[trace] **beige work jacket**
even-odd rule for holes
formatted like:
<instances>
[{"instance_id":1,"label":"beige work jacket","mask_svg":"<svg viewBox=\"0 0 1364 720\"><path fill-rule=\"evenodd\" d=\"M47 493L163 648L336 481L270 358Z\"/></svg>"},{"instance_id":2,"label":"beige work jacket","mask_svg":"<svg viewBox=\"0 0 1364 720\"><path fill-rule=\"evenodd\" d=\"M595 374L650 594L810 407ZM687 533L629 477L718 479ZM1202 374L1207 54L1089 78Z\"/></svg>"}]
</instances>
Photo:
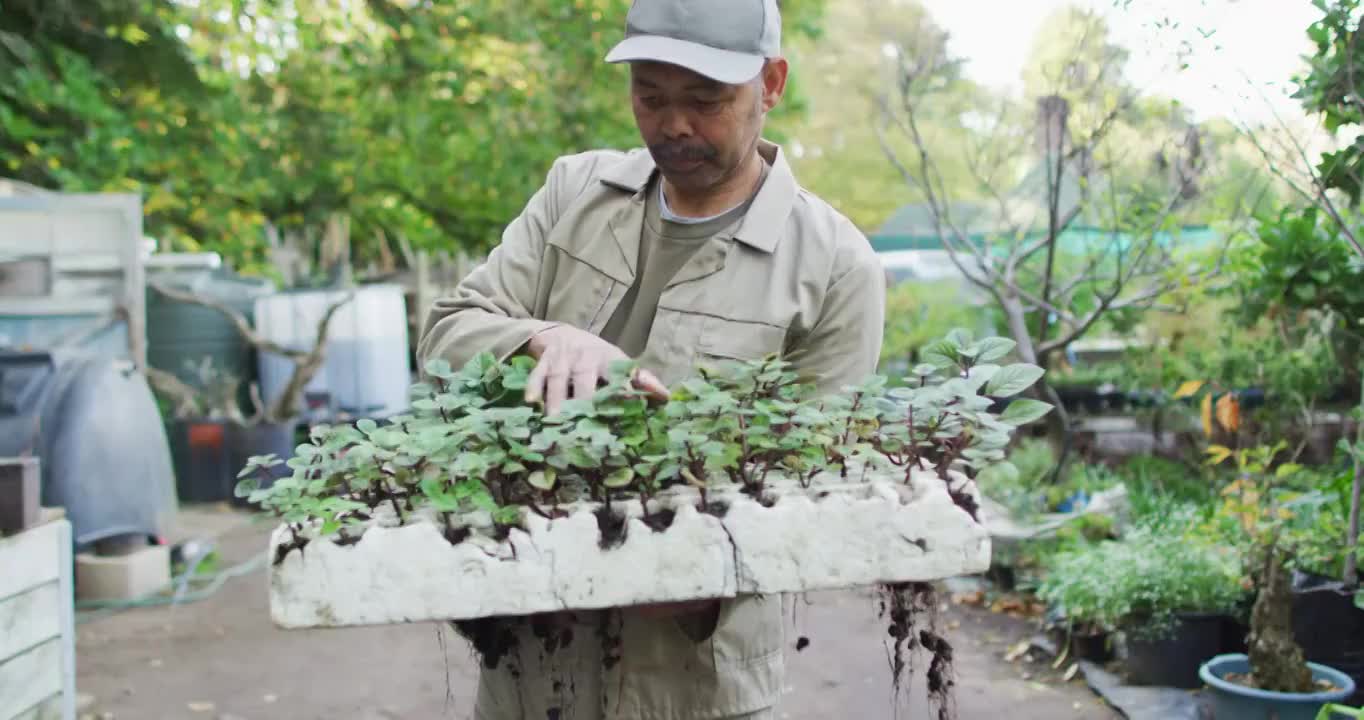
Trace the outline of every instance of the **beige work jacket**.
<instances>
[{"instance_id":1,"label":"beige work jacket","mask_svg":"<svg viewBox=\"0 0 1364 720\"><path fill-rule=\"evenodd\" d=\"M759 149L773 169L733 234L715 236L694 254L664 290L641 362L668 384L687 377L697 366L724 359L758 359L775 351L827 393L862 380L875 371L882 341L886 276L864 235L845 217L799 186L778 145L763 142ZM647 150L595 151L558 158L544 184L505 231L499 246L447 297L431 308L419 344L419 361L442 357L457 367L481 351L505 358L521 350L533 334L559 323L600 333L633 281L645 210L644 191L657 169ZM613 720L708 720L740 716L774 706L782 687L784 638L780 597L747 597L725 602L713 633L698 642L675 619L647 620L621 612L621 661L603 669L598 639L581 626L570 649L549 653L527 630L514 660L482 673L476 718L490 720L554 717ZM564 707L567 689L573 689L572 709Z\"/></svg>"}]
</instances>

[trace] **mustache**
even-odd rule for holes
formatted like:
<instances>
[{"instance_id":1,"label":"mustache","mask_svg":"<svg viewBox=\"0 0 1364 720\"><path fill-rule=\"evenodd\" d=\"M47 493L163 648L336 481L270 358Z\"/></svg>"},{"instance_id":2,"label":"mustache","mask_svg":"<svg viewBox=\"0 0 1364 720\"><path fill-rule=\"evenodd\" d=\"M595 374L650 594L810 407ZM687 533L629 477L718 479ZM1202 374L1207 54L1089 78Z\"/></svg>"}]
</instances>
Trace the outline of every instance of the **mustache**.
<instances>
[{"instance_id":1,"label":"mustache","mask_svg":"<svg viewBox=\"0 0 1364 720\"><path fill-rule=\"evenodd\" d=\"M674 161L711 161L719 154L715 148L705 145L690 145L679 142L663 142L649 145L649 150L658 163L664 163Z\"/></svg>"}]
</instances>

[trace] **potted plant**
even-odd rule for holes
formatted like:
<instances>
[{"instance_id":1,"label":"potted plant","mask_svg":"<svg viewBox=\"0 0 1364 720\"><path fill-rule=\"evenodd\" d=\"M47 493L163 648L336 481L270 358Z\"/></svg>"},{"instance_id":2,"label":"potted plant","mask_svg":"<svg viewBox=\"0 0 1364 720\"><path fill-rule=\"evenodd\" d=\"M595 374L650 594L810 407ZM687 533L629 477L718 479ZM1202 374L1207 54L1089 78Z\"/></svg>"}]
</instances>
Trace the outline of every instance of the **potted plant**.
<instances>
[{"instance_id":1,"label":"potted plant","mask_svg":"<svg viewBox=\"0 0 1364 720\"><path fill-rule=\"evenodd\" d=\"M1238 477L1223 493L1228 499L1224 507L1236 516L1248 539L1247 569L1257 595L1252 607L1246 653L1220 654L1204 662L1199 675L1208 686L1216 718L1312 720L1326 703L1343 701L1355 692L1355 681L1338 669L1307 661L1292 629L1293 597L1287 563L1295 551L1284 527L1291 514L1282 504L1277 485L1300 470L1294 463L1275 464L1275 459L1286 447L1281 443L1235 450L1220 446L1209 447L1210 462L1217 464L1233 459Z\"/></svg>"},{"instance_id":2,"label":"potted plant","mask_svg":"<svg viewBox=\"0 0 1364 720\"><path fill-rule=\"evenodd\" d=\"M183 499L206 501L233 498L234 472L254 456L273 455L287 459L292 455L303 404L304 389L323 366L330 324L336 312L353 298L353 293L328 306L319 323L312 347L302 351L285 348L258 335L243 314L226 304L160 283L151 283L149 287L171 299L213 309L229 317L245 341L259 352L272 352L292 360L295 366L285 389L269 403L263 402L255 382L248 387L253 407L250 413L244 412L238 401L241 379L203 364L196 369L196 384L186 382L176 375L156 368L145 368L150 386L167 401L178 430L172 433L178 452L177 474L203 475L203 477L178 477Z\"/></svg>"},{"instance_id":3,"label":"potted plant","mask_svg":"<svg viewBox=\"0 0 1364 720\"><path fill-rule=\"evenodd\" d=\"M1208 652L1216 653L1221 644L1222 617L1234 609L1242 594L1233 556L1193 534L1170 529L1178 523L1138 525L1119 538L1093 544L1052 557L1038 595L1059 609L1071 623L1072 632L1083 638L1118 631L1126 638L1127 668L1135 683L1190 688L1198 686L1198 665Z\"/></svg>"}]
</instances>

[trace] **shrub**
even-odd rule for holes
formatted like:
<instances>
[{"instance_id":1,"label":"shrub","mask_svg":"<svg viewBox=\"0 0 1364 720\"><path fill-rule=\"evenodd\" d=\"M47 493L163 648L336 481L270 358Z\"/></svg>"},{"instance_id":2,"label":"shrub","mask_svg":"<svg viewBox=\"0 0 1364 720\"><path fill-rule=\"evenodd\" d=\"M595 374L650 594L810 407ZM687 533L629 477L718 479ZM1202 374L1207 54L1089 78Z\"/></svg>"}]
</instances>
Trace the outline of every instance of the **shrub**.
<instances>
[{"instance_id":1,"label":"shrub","mask_svg":"<svg viewBox=\"0 0 1364 720\"><path fill-rule=\"evenodd\" d=\"M1061 611L1075 629L1082 632L1124 630L1143 635L1159 634L1171 628L1179 612L1232 612L1243 598L1238 555L1188 534L1150 525L1139 525L1119 540L1108 540L1052 556L1038 595Z\"/></svg>"}]
</instances>

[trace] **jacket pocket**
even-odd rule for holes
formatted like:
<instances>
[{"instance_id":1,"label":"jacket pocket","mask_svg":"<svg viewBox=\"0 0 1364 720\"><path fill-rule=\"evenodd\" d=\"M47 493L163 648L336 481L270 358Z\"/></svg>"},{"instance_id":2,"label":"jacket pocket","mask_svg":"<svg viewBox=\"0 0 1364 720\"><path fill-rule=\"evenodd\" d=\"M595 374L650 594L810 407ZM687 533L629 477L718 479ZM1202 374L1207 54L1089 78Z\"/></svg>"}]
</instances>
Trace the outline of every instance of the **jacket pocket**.
<instances>
[{"instance_id":1,"label":"jacket pocket","mask_svg":"<svg viewBox=\"0 0 1364 720\"><path fill-rule=\"evenodd\" d=\"M697 364L704 364L708 361L755 361L771 355L782 355L787 333L786 327L759 321L741 320L709 316L703 323L696 347Z\"/></svg>"}]
</instances>

